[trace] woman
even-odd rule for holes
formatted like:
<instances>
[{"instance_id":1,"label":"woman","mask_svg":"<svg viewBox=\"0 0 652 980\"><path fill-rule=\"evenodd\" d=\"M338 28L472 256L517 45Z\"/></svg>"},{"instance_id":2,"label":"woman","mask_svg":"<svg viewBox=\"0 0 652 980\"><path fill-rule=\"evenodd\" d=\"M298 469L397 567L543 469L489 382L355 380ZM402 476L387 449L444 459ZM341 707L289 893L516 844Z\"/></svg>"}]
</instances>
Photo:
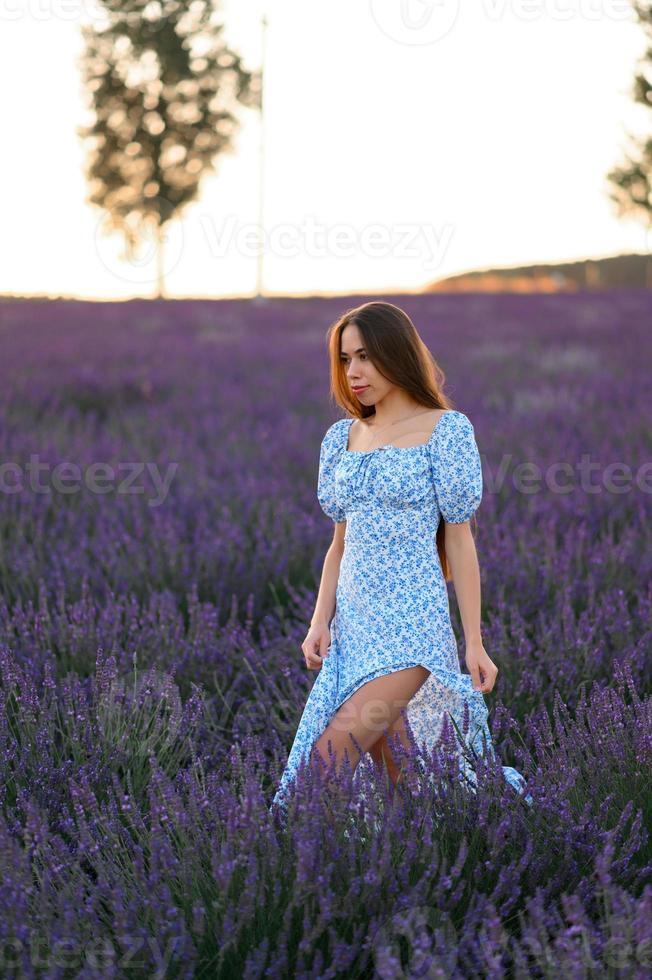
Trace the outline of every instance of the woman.
<instances>
[{"instance_id":1,"label":"woman","mask_svg":"<svg viewBox=\"0 0 652 980\"><path fill-rule=\"evenodd\" d=\"M332 394L353 415L331 424L321 443L317 495L322 509L335 523L333 542L327 552L314 614L302 648L307 668L319 671L306 703L272 807L286 804L287 792L301 761L315 752L328 766L332 749L338 772L347 755L353 769L366 751L379 766L384 762L395 785L400 775L389 744L396 736L409 749L402 707L415 740L429 751L442 736L445 716L450 715L474 751L483 752L483 736L492 751L483 694L492 691L499 671L483 647L480 625L480 576L470 521L482 498L481 463L472 425L466 415L452 408L442 390L443 374L406 313L389 302L371 302L348 311L329 328ZM464 632L468 675L460 671L456 639L451 625L446 580L453 580ZM521 793L524 779L514 768L502 766L505 779ZM460 771L475 781L466 750L460 753Z\"/></svg>"}]
</instances>

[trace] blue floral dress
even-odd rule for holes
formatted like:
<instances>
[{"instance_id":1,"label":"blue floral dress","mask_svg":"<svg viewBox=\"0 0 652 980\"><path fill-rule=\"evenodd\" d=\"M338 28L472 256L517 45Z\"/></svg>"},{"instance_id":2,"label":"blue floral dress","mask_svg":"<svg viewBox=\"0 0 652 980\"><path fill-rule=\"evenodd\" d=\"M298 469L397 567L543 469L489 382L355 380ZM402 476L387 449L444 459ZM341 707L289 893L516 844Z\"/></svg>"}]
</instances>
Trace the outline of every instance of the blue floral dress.
<instances>
[{"instance_id":1,"label":"blue floral dress","mask_svg":"<svg viewBox=\"0 0 652 980\"><path fill-rule=\"evenodd\" d=\"M328 428L321 443L317 495L323 511L336 522L346 522L345 543L336 591L336 611L330 623L331 646L308 697L272 806L286 804L287 792L301 760L305 758L340 706L363 684L382 675L418 664L431 672L406 707L407 721L416 740L428 753L444 734L444 719L449 713L472 750L483 753L483 734L488 751L493 751L483 693L473 689L471 675L461 672L455 635L451 625L448 593L436 545L436 533L441 516L448 524L468 521L481 502L483 490L481 462L471 422L465 414L450 409L441 416L427 443L411 447L382 446L365 452L347 449L352 418L341 418ZM526 788L524 778L514 767L502 766L505 779L520 793ZM460 771L474 785L476 777L467 759L468 752L460 752Z\"/></svg>"}]
</instances>

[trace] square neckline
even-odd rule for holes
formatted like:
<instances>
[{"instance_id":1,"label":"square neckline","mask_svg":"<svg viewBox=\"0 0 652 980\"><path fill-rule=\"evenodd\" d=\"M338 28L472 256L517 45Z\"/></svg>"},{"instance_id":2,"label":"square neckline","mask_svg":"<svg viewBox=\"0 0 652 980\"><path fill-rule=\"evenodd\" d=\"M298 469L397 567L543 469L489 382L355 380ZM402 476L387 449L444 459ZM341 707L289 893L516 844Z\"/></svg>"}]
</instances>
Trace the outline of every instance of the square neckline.
<instances>
[{"instance_id":1,"label":"square neckline","mask_svg":"<svg viewBox=\"0 0 652 980\"><path fill-rule=\"evenodd\" d=\"M353 455L369 455L379 451L392 449L396 451L406 451L424 448L432 442L439 427L445 417L450 414L452 414L457 410L449 409L444 411L442 415L435 425L427 441L413 446L400 447L390 443L368 450L353 450L348 448L350 430L355 418L344 420L348 422L346 432L346 436L344 452Z\"/></svg>"}]
</instances>

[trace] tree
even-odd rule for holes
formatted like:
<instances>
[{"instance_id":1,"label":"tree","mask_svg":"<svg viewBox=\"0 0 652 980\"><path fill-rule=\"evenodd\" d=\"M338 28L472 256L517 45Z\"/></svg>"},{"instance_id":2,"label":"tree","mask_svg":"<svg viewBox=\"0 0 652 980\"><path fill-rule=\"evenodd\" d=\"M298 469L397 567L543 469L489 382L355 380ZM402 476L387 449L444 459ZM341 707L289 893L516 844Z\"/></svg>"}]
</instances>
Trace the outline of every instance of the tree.
<instances>
[{"instance_id":1,"label":"tree","mask_svg":"<svg viewBox=\"0 0 652 980\"><path fill-rule=\"evenodd\" d=\"M632 152L625 155L625 162L608 173L607 178L612 186L609 196L616 206L618 216L631 215L641 218L652 228L652 136L635 137L628 133L632 146ZM640 71L635 76L632 91L634 100L652 112L652 21L652 3L633 0L632 6L638 20L647 36L647 48L640 60ZM649 271L648 276L649 284L652 285L652 277ZM649 270L652 263L648 263Z\"/></svg>"},{"instance_id":2,"label":"tree","mask_svg":"<svg viewBox=\"0 0 652 980\"><path fill-rule=\"evenodd\" d=\"M239 124L232 111L238 102L247 108L260 108L260 73L245 71L241 58L224 43L213 2L194 0L189 4L168 0L99 0L105 20L101 26L82 26L86 49L78 61L94 117L93 123L76 130L88 148L86 175L91 190L86 201L106 210L105 230L121 232L126 246L122 258L131 259L145 232L153 228L157 239L158 295L164 295L163 259L164 227L182 214L189 203L197 199L202 176L213 169L216 155L233 150L233 137Z\"/></svg>"}]
</instances>

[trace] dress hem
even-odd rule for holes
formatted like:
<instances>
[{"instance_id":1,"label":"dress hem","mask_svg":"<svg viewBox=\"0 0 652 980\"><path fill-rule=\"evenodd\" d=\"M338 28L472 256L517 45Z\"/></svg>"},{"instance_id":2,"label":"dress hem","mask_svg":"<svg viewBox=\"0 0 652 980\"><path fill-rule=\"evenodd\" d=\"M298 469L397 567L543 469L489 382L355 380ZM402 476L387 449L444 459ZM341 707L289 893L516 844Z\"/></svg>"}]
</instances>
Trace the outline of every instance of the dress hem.
<instances>
[{"instance_id":1,"label":"dress hem","mask_svg":"<svg viewBox=\"0 0 652 980\"><path fill-rule=\"evenodd\" d=\"M326 721L321 724L315 724L315 718L301 720L300 729L305 720L310 733L309 744L304 745L291 771L286 767L272 805L281 801L289 788L288 784L294 782L296 771L301 761L309 760L316 743L326 730L340 709L360 687L371 680L417 666L421 666L428 671L428 676L404 706L412 735L420 751L423 750L424 741L416 733L410 720L410 705L432 677L445 688L454 689L460 682L460 678L468 678L463 684L472 684L470 675L444 667L440 664L429 665L422 656L419 660L414 658L399 664L387 664L376 668L349 684L343 694L338 693L338 681L335 677L335 694ZM488 714L483 694L470 687L463 695L469 702L469 727L474 717L477 725L471 742L480 731L488 732L486 724ZM335 658L334 669L338 675L338 664ZM338 657L332 651L328 656ZM441 729L436 740L440 741ZM490 734L487 743L491 746ZM370 752L366 749L363 756ZM321 670L327 666L325 662Z\"/></svg>"}]
</instances>

